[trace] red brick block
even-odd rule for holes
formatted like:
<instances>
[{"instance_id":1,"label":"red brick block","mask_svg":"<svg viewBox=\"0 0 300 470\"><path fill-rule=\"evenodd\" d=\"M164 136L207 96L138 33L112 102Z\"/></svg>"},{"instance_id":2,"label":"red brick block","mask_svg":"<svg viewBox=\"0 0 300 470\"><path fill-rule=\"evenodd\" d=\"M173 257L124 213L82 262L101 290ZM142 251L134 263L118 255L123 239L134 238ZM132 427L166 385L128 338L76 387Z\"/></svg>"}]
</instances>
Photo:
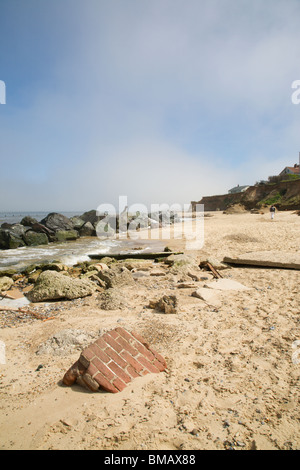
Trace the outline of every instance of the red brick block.
<instances>
[{"instance_id":1,"label":"red brick block","mask_svg":"<svg viewBox=\"0 0 300 470\"><path fill-rule=\"evenodd\" d=\"M137 373L141 373L141 372L144 368L144 366L133 358L127 351L124 351L121 353L125 360L134 368Z\"/></svg>"},{"instance_id":2,"label":"red brick block","mask_svg":"<svg viewBox=\"0 0 300 470\"><path fill-rule=\"evenodd\" d=\"M108 392L113 393L121 392L133 379L143 376L149 373L159 373L166 369L166 363L163 357L152 348L150 346L145 339L135 332L131 333L123 328L119 327L106 333L83 351L80 355L79 359L66 373L63 379L64 384L70 386L76 381L93 391L101 389Z\"/></svg>"},{"instance_id":3,"label":"red brick block","mask_svg":"<svg viewBox=\"0 0 300 470\"><path fill-rule=\"evenodd\" d=\"M143 356L139 356L138 359L138 361L148 369L150 373L151 372L156 373L160 372L158 368L156 367L149 361Z\"/></svg>"},{"instance_id":4,"label":"red brick block","mask_svg":"<svg viewBox=\"0 0 300 470\"><path fill-rule=\"evenodd\" d=\"M119 390L108 380L99 372L98 372L94 378L94 379L99 385L103 390L113 393L118 393Z\"/></svg>"}]
</instances>

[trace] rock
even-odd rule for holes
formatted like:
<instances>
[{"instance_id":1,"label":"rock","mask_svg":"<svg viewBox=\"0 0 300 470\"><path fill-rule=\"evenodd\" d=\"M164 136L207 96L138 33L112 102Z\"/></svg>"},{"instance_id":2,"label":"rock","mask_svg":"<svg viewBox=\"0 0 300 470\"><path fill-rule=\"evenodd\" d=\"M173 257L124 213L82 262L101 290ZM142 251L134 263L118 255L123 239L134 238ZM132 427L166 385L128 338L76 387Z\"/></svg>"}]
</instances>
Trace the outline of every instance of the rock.
<instances>
[{"instance_id":1,"label":"rock","mask_svg":"<svg viewBox=\"0 0 300 470\"><path fill-rule=\"evenodd\" d=\"M59 230L55 233L55 237L57 241L62 242L74 240L76 240L79 236L78 232L75 230Z\"/></svg>"},{"instance_id":2,"label":"rock","mask_svg":"<svg viewBox=\"0 0 300 470\"><path fill-rule=\"evenodd\" d=\"M99 307L104 310L110 310L123 309L124 307L128 307L128 306L125 300L125 296L122 293L120 289L112 288L111 288L100 294L99 294L98 298L99 302Z\"/></svg>"},{"instance_id":3,"label":"rock","mask_svg":"<svg viewBox=\"0 0 300 470\"><path fill-rule=\"evenodd\" d=\"M153 309L156 309L167 314L174 314L178 313L178 300L176 296L174 295L165 295L158 301L150 301L149 303L149 307Z\"/></svg>"},{"instance_id":4,"label":"rock","mask_svg":"<svg viewBox=\"0 0 300 470\"><path fill-rule=\"evenodd\" d=\"M46 270L40 274L32 290L27 295L28 299L33 302L42 302L46 300L69 299L69 300L88 296L96 290L96 285L91 281L83 279L72 278L67 275L53 271Z\"/></svg>"},{"instance_id":5,"label":"rock","mask_svg":"<svg viewBox=\"0 0 300 470\"><path fill-rule=\"evenodd\" d=\"M134 280L130 271L126 267L112 265L109 269L105 270L99 272L98 275L101 280L105 282L107 288L120 287L134 284Z\"/></svg>"},{"instance_id":6,"label":"rock","mask_svg":"<svg viewBox=\"0 0 300 470\"><path fill-rule=\"evenodd\" d=\"M19 247L26 246L24 241L23 238L23 234L18 230L15 231L13 226L11 229L0 229L0 249L14 249ZM24 232L25 234L25 230L23 226Z\"/></svg>"},{"instance_id":7,"label":"rock","mask_svg":"<svg viewBox=\"0 0 300 470\"><path fill-rule=\"evenodd\" d=\"M20 224L24 226L31 227L33 226L31 225L38 223L38 221L34 218L30 216L26 216L21 220Z\"/></svg>"},{"instance_id":8,"label":"rock","mask_svg":"<svg viewBox=\"0 0 300 470\"><path fill-rule=\"evenodd\" d=\"M72 222L73 229L77 230L77 231L81 229L85 223L85 220L84 220L80 217L75 216L70 218L71 224Z\"/></svg>"},{"instance_id":9,"label":"rock","mask_svg":"<svg viewBox=\"0 0 300 470\"><path fill-rule=\"evenodd\" d=\"M97 211L95 210L91 210L86 212L80 216L78 217L81 219L85 222L89 222L94 226L105 216L101 216L97 215Z\"/></svg>"},{"instance_id":10,"label":"rock","mask_svg":"<svg viewBox=\"0 0 300 470\"><path fill-rule=\"evenodd\" d=\"M5 291L9 289L10 289L13 284L13 280L9 277L5 276L1 276L3 277L0 277L0 292Z\"/></svg>"},{"instance_id":11,"label":"rock","mask_svg":"<svg viewBox=\"0 0 300 470\"><path fill-rule=\"evenodd\" d=\"M46 354L61 356L67 355L88 346L95 338L96 336L79 329L65 329L58 332L48 339L47 341L40 345L36 352L37 355Z\"/></svg>"},{"instance_id":12,"label":"rock","mask_svg":"<svg viewBox=\"0 0 300 470\"><path fill-rule=\"evenodd\" d=\"M53 263L46 264L43 266L40 265L40 266L43 271L47 270L51 270L55 271L60 272L68 271L68 266L64 265L63 263L57 262L51 262Z\"/></svg>"},{"instance_id":13,"label":"rock","mask_svg":"<svg viewBox=\"0 0 300 470\"><path fill-rule=\"evenodd\" d=\"M17 274L17 270L13 268L5 268L0 271L0 277L4 276L11 277Z\"/></svg>"},{"instance_id":14,"label":"rock","mask_svg":"<svg viewBox=\"0 0 300 470\"><path fill-rule=\"evenodd\" d=\"M196 263L194 258L188 255L182 254L175 255L173 254L166 258L164 262L169 265L172 266L179 267L187 265L192 265Z\"/></svg>"},{"instance_id":15,"label":"rock","mask_svg":"<svg viewBox=\"0 0 300 470\"><path fill-rule=\"evenodd\" d=\"M97 236L101 238L113 238L116 232L108 223L103 221L99 221L96 225L95 227Z\"/></svg>"},{"instance_id":16,"label":"rock","mask_svg":"<svg viewBox=\"0 0 300 470\"><path fill-rule=\"evenodd\" d=\"M149 268L153 267L153 262L152 260L134 259L130 259L130 258L119 263L126 268L131 271L134 270L145 270Z\"/></svg>"},{"instance_id":17,"label":"rock","mask_svg":"<svg viewBox=\"0 0 300 470\"><path fill-rule=\"evenodd\" d=\"M26 245L31 246L35 246L48 244L49 241L47 235L44 233L38 233L31 230L30 230L25 233L24 238Z\"/></svg>"},{"instance_id":18,"label":"rock","mask_svg":"<svg viewBox=\"0 0 300 470\"><path fill-rule=\"evenodd\" d=\"M65 216L61 214L57 213L49 213L42 221L41 219L41 224L46 226L49 229L55 232L60 231L64 231L73 230L73 226L71 221Z\"/></svg>"},{"instance_id":19,"label":"rock","mask_svg":"<svg viewBox=\"0 0 300 470\"><path fill-rule=\"evenodd\" d=\"M90 223L92 222L86 222L79 230L79 235L83 237L86 236L92 236L96 235L96 232L94 226Z\"/></svg>"}]
</instances>

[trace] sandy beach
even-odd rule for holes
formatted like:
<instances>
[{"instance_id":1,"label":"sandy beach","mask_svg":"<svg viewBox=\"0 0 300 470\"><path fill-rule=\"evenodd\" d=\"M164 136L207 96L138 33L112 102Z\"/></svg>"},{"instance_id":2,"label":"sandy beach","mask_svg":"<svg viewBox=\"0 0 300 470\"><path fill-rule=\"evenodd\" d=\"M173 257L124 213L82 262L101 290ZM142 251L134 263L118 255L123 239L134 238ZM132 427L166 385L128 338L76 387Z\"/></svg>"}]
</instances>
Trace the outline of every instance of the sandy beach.
<instances>
[{"instance_id":1,"label":"sandy beach","mask_svg":"<svg viewBox=\"0 0 300 470\"><path fill-rule=\"evenodd\" d=\"M202 260L212 257L222 261L225 256L236 256L248 252L272 250L299 254L300 217L290 212L277 212L272 222L268 213L262 215L249 213L226 215L219 211L204 219L204 244L201 250L186 251L186 241L170 239L163 242L174 251L182 251L194 258L194 266L175 269L163 263L135 273L135 284L119 289L125 304L120 308L105 310L100 307L99 292L81 299L35 305L35 308L48 308L54 312L48 321L31 318L7 327L3 322L0 339L5 343L6 363L0 365L0 449L20 449L46 450L50 449L121 450L260 450L294 450L300 448L299 385L300 366L296 346L300 351L300 333L299 270L246 267L233 267L219 271L223 277L241 283L248 290L219 292L220 303L212 305L191 295L197 289L203 287L214 279L211 272L194 268ZM82 330L95 339L117 326L138 331L167 361L167 371L134 379L120 394L92 393L77 385L68 388L62 384L63 375L80 354L80 348L56 354L37 352L48 339L62 330ZM156 300L166 294L177 295L179 308L177 314L166 314L149 308L149 301ZM161 270L161 275L151 275L153 270Z\"/></svg>"}]
</instances>

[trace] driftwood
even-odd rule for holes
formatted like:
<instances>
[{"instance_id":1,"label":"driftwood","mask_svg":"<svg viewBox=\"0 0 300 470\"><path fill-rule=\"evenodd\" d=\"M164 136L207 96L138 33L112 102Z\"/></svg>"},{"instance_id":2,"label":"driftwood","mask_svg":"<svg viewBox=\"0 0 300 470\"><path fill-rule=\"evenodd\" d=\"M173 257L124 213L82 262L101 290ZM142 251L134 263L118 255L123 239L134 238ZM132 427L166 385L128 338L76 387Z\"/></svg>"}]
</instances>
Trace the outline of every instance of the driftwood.
<instances>
[{"instance_id":1,"label":"driftwood","mask_svg":"<svg viewBox=\"0 0 300 470\"><path fill-rule=\"evenodd\" d=\"M19 313L28 314L33 316L34 317L43 321L46 321L52 319L56 318L54 317L44 317L38 313L35 312L31 310L27 310L21 307L14 307L0 306L0 311L15 312L16 314Z\"/></svg>"},{"instance_id":2,"label":"driftwood","mask_svg":"<svg viewBox=\"0 0 300 470\"><path fill-rule=\"evenodd\" d=\"M109 253L101 254L89 254L88 256L92 259L101 259L105 257L107 257L112 258L117 260L132 259L154 259L154 260L159 258L168 257L171 255L179 255L184 253L182 252L158 252L154 253L131 253L113 254Z\"/></svg>"},{"instance_id":3,"label":"driftwood","mask_svg":"<svg viewBox=\"0 0 300 470\"><path fill-rule=\"evenodd\" d=\"M209 263L206 264L207 267L212 273L213 274L214 278L222 278L223 276Z\"/></svg>"}]
</instances>

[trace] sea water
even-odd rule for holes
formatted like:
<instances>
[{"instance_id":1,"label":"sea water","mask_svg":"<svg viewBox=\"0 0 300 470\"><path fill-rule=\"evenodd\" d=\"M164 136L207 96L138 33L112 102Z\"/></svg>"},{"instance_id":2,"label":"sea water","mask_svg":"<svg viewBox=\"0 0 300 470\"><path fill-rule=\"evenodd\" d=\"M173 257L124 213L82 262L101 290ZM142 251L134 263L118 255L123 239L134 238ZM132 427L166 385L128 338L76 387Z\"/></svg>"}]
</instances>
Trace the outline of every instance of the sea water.
<instances>
[{"instance_id":1,"label":"sea water","mask_svg":"<svg viewBox=\"0 0 300 470\"><path fill-rule=\"evenodd\" d=\"M61 242L53 242L46 245L21 247L14 249L0 250L0 272L10 267L19 270L31 264L36 264L44 262L48 262L59 261L68 266L73 266L78 263L91 260L89 255L94 254L102 254L107 255L115 253L128 253L129 257L132 252L162 251L163 247L162 242L158 241L137 239L138 240L111 238L100 239L96 237L83 237L73 241ZM0 212L0 227L3 222L10 223L19 223L26 214L40 221L49 214L45 212ZM69 212L59 212L69 218L81 213Z\"/></svg>"}]
</instances>

